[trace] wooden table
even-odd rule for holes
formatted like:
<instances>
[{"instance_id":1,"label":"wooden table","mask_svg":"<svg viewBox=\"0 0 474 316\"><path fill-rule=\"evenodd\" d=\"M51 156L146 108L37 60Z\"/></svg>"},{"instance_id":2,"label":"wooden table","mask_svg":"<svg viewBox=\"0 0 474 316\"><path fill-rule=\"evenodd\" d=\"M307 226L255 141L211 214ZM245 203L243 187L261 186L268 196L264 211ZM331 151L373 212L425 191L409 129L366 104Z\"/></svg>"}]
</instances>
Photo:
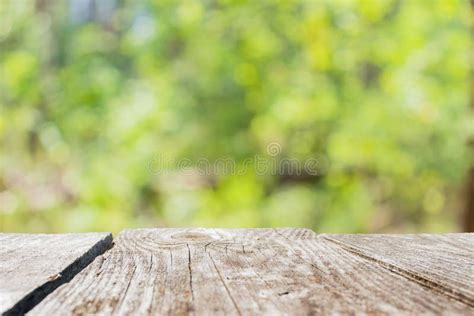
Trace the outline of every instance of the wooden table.
<instances>
[{"instance_id":1,"label":"wooden table","mask_svg":"<svg viewBox=\"0 0 474 316\"><path fill-rule=\"evenodd\" d=\"M217 314L292 314L297 315L346 313L369 314L457 314L474 315L474 234L366 235L340 235L318 234L306 229L136 229L122 231L114 241L109 233L62 234L0 234L0 312L7 314L56 315L87 315L100 313L105 315L194 314L202 315Z\"/></svg>"}]
</instances>

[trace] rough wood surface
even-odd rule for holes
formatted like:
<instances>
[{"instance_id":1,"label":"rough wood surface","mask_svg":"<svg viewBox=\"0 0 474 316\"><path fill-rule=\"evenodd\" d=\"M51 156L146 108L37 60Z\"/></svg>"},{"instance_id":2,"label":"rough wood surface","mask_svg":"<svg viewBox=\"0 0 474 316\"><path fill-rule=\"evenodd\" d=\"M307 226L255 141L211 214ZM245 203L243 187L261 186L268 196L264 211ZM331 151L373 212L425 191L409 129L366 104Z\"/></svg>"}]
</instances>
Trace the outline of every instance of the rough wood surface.
<instances>
[{"instance_id":1,"label":"rough wood surface","mask_svg":"<svg viewBox=\"0 0 474 316\"><path fill-rule=\"evenodd\" d=\"M0 314L20 314L26 312L64 282L68 281L78 272L88 265L92 260L110 247L112 243L112 236L108 233L62 234L14 234L0 233Z\"/></svg>"},{"instance_id":2,"label":"rough wood surface","mask_svg":"<svg viewBox=\"0 0 474 316\"><path fill-rule=\"evenodd\" d=\"M431 313L446 314L473 314L474 310L466 301L418 282L374 260L356 253L343 244L330 240L327 235L317 235L306 229L141 229L125 231L119 234L112 249L97 258L70 282L61 286L31 311L31 315L47 315L52 313L67 315L109 314L120 315L180 314L192 313L200 315L217 314L286 314L299 315L337 313L390 314L394 315ZM469 237L463 245L469 247ZM425 262L429 266L429 256Z\"/></svg>"},{"instance_id":3,"label":"rough wood surface","mask_svg":"<svg viewBox=\"0 0 474 316\"><path fill-rule=\"evenodd\" d=\"M327 235L325 238L339 245L343 248L355 254L373 261L385 267L391 271L413 280L474 307L474 234L448 234L438 235L428 234L406 235Z\"/></svg>"}]
</instances>

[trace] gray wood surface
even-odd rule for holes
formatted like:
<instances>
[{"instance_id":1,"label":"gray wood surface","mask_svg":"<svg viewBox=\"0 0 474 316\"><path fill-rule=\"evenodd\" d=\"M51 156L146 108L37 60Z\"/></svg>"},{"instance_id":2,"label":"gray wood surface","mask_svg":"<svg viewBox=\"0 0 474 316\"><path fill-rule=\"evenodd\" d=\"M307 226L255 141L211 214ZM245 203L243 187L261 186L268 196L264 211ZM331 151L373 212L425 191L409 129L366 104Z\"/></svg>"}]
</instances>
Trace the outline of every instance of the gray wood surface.
<instances>
[{"instance_id":1,"label":"gray wood surface","mask_svg":"<svg viewBox=\"0 0 474 316\"><path fill-rule=\"evenodd\" d=\"M393 272L404 276L474 307L474 234L465 233L463 234L447 234L439 235L427 234L405 235L327 235L325 238L339 245L343 248L355 254L372 260Z\"/></svg>"},{"instance_id":2,"label":"gray wood surface","mask_svg":"<svg viewBox=\"0 0 474 316\"><path fill-rule=\"evenodd\" d=\"M315 234L311 231L303 229L140 229L125 231L119 234L112 249L97 258L71 281L61 286L30 311L31 315L65 314L86 315L99 313L105 315L196 314L200 315L217 314L241 315L250 314L288 314L297 315L339 313L384 314L460 314L473 315L474 308L470 306L471 292L467 283L451 283L453 290L457 284L464 296L454 295L419 281L412 276L395 270L381 260L374 260L369 256L362 255L347 245L350 241L337 239L333 236ZM434 280L448 284L446 280L459 279L463 274L469 281L471 260L469 256L459 262L460 268L456 277L443 278L439 273L432 276ZM438 267L441 263L436 260L432 264L428 249L424 257L413 263L429 267ZM471 237L466 235L459 246L462 257L472 248ZM382 257L387 256L395 261L401 250L378 254ZM440 236L438 244L444 249L450 248L450 239L443 241ZM419 239L413 238L412 243L424 243Z\"/></svg>"},{"instance_id":3,"label":"gray wood surface","mask_svg":"<svg viewBox=\"0 0 474 316\"><path fill-rule=\"evenodd\" d=\"M0 314L17 314L26 312L60 285L68 281L78 272L89 264L96 257L112 246L112 236L108 233L62 234L14 234L0 233Z\"/></svg>"}]
</instances>

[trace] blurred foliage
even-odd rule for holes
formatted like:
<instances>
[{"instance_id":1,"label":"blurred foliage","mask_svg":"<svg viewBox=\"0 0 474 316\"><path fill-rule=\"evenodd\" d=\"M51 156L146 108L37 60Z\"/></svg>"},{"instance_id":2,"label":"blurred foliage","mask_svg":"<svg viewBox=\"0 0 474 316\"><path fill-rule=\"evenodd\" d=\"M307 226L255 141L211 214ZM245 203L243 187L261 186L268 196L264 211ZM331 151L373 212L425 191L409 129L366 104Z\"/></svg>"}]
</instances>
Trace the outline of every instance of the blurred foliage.
<instances>
[{"instance_id":1,"label":"blurred foliage","mask_svg":"<svg viewBox=\"0 0 474 316\"><path fill-rule=\"evenodd\" d=\"M461 187L470 161L465 142L472 123L468 115L469 1L379 0L235 1L231 0L175 1L87 0L52 1L40 0L0 0L0 231L57 231L118 230L130 226L305 226L324 232L458 231L457 217L462 205ZM302 179L274 175L260 176L251 170L242 175L221 175L208 179L178 172L157 175L148 168L151 160L164 153L172 160L227 157L242 163L247 157L266 154L266 145L278 141L284 157L306 158L321 154L331 162L326 175Z\"/></svg>"}]
</instances>

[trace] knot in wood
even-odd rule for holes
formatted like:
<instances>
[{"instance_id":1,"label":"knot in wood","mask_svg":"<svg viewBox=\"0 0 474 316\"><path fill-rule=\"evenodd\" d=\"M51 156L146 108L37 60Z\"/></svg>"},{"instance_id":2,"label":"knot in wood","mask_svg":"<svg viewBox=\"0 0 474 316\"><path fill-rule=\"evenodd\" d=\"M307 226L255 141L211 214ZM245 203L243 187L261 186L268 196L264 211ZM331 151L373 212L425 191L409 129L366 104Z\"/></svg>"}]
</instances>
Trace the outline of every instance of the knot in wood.
<instances>
[{"instance_id":1,"label":"knot in wood","mask_svg":"<svg viewBox=\"0 0 474 316\"><path fill-rule=\"evenodd\" d=\"M176 239L177 241L190 242L201 242L214 240L214 238L207 234L199 232L191 231L187 231L185 232L181 232L174 234L170 236L172 239Z\"/></svg>"}]
</instances>

